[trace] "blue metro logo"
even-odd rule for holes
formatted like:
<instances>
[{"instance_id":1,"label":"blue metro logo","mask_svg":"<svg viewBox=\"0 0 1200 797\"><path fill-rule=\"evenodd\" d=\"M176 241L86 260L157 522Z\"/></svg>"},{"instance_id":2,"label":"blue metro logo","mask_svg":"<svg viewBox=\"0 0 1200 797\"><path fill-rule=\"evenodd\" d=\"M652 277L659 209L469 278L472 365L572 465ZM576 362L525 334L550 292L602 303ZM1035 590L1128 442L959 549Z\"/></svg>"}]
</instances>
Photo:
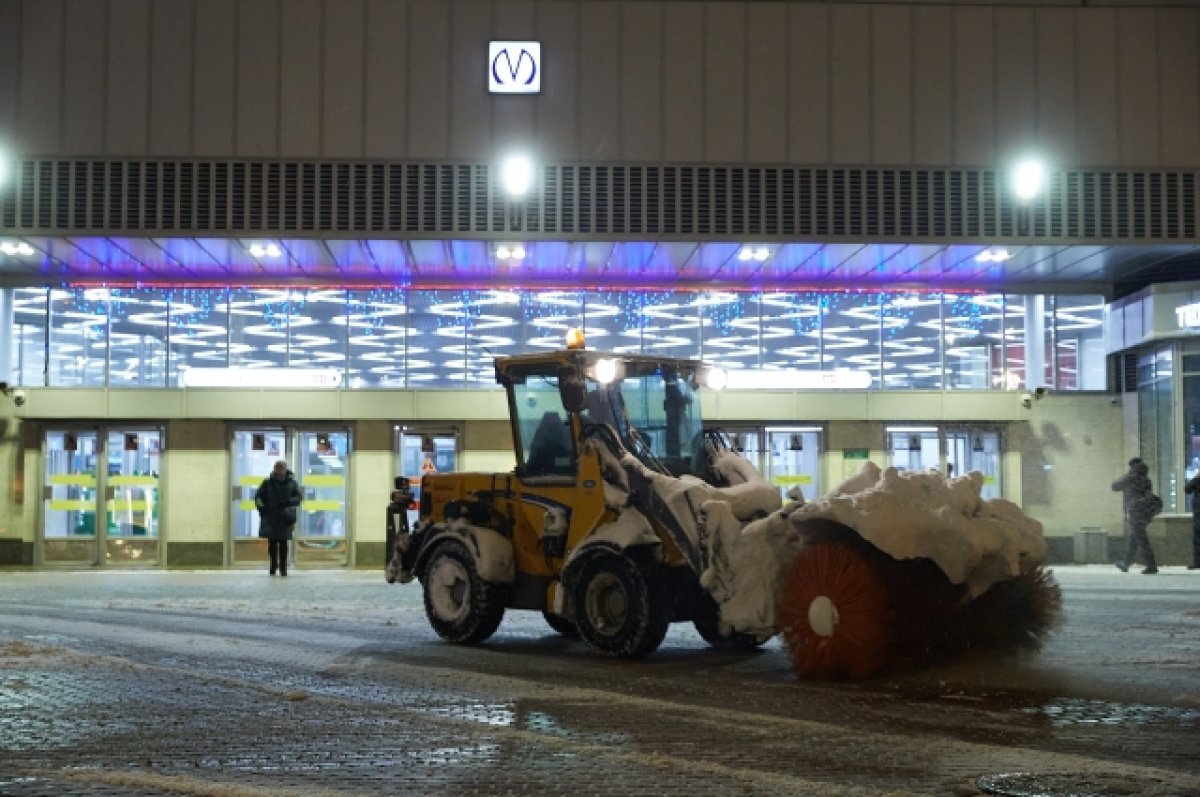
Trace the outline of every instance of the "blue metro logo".
<instances>
[{"instance_id":1,"label":"blue metro logo","mask_svg":"<svg viewBox=\"0 0 1200 797\"><path fill-rule=\"evenodd\" d=\"M541 80L540 67L540 42L491 42L489 48L489 92L494 93L539 93Z\"/></svg>"}]
</instances>

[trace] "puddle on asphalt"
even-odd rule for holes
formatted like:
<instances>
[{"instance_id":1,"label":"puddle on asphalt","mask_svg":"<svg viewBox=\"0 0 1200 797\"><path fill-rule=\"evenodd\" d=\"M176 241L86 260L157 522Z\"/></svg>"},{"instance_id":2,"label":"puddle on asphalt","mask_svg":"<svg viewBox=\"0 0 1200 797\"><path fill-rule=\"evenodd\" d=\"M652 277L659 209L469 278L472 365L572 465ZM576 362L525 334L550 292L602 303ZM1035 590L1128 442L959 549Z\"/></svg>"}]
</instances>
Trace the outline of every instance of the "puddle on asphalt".
<instances>
[{"instance_id":1,"label":"puddle on asphalt","mask_svg":"<svg viewBox=\"0 0 1200 797\"><path fill-rule=\"evenodd\" d=\"M1200 732L1200 709L1192 709L1141 704L1131 704L1067 698L1019 709L1018 712L1028 715L1044 717L1056 726L1063 727L1107 725L1112 726L1175 726L1179 728L1193 728Z\"/></svg>"}]
</instances>

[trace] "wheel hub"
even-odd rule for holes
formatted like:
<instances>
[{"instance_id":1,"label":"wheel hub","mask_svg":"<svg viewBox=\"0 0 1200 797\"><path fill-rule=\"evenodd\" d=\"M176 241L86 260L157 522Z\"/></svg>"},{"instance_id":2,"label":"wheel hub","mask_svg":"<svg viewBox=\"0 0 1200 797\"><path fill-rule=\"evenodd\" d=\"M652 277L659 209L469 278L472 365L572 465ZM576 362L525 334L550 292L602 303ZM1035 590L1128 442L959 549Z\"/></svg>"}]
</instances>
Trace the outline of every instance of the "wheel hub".
<instances>
[{"instance_id":1,"label":"wheel hub","mask_svg":"<svg viewBox=\"0 0 1200 797\"><path fill-rule=\"evenodd\" d=\"M588 586L586 601L587 616L592 626L599 633L609 637L616 634L625 624L629 609L628 597L624 584L612 574L604 573L595 577Z\"/></svg>"}]
</instances>

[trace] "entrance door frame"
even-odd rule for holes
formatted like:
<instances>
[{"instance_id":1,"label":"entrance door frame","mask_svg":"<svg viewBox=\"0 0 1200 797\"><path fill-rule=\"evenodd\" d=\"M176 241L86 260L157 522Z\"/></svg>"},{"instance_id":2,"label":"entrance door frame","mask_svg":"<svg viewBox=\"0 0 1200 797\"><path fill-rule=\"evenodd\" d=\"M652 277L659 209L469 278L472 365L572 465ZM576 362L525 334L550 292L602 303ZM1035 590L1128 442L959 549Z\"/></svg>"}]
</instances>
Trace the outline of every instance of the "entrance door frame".
<instances>
[{"instance_id":1,"label":"entrance door frame","mask_svg":"<svg viewBox=\"0 0 1200 797\"><path fill-rule=\"evenodd\" d=\"M166 426L162 423L139 421L124 423L104 422L43 423L39 427L41 464L36 477L38 501L37 519L34 542L33 563L36 568L57 569L76 569L82 566L97 568L132 569L161 569L166 567L168 513L162 510L167 492L167 471L168 467ZM157 493L160 508L156 538L158 551L154 562L145 564L110 564L107 555L107 508L109 484L108 467L108 438L112 432L157 432L159 440L159 471ZM97 464L94 516L96 520L94 537L95 555L92 561L46 562L45 553L47 516L46 511L47 466L48 460L47 438L50 433L95 433Z\"/></svg>"},{"instance_id":2,"label":"entrance door frame","mask_svg":"<svg viewBox=\"0 0 1200 797\"><path fill-rule=\"evenodd\" d=\"M227 424L226 442L227 464L226 470L227 494L231 502L225 513L223 562L226 568L232 569L257 567L266 561L266 543L259 537L246 538L235 537L232 502L240 499L240 485L233 481L235 457L234 444L238 433L282 433L284 440L284 452L276 458L286 460L294 473L299 465L299 453L296 448L303 434L333 433L346 435L347 443L345 470L345 521L343 538L346 546L345 561L335 567L352 569L355 565L355 552L352 504L354 433L352 424L344 422L329 423L313 422L291 423L231 423ZM239 541L248 548L260 544L263 550L262 562L257 558L238 558L235 552ZM289 562L298 567L295 539L289 549ZM297 476L301 489L305 490L302 476Z\"/></svg>"}]
</instances>

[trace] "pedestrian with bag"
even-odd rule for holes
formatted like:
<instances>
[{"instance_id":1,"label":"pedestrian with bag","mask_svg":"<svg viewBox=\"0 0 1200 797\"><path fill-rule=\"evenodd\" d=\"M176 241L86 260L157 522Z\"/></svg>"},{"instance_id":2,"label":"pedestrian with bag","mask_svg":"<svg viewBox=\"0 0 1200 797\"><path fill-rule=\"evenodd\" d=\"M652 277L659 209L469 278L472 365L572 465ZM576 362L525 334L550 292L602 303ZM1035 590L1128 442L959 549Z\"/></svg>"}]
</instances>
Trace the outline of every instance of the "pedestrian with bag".
<instances>
[{"instance_id":1,"label":"pedestrian with bag","mask_svg":"<svg viewBox=\"0 0 1200 797\"><path fill-rule=\"evenodd\" d=\"M287 562L288 546L293 537L293 532L297 518L297 509L302 501L302 494L299 486L285 460L280 460L275 463L271 474L262 483L255 493L255 502L260 518L259 537L267 538L270 561L270 575L275 575L277 570L282 577L287 577Z\"/></svg>"},{"instance_id":2,"label":"pedestrian with bag","mask_svg":"<svg viewBox=\"0 0 1200 797\"><path fill-rule=\"evenodd\" d=\"M1133 563L1139 548L1143 551L1146 564L1142 574L1154 574L1158 572L1155 557L1147 533L1147 525L1162 509L1161 499L1152 492L1152 483L1148 476L1149 469L1141 458L1135 457L1129 461L1129 471L1113 482L1110 489L1123 492L1123 504L1128 545L1124 559L1115 566L1125 573Z\"/></svg>"},{"instance_id":3,"label":"pedestrian with bag","mask_svg":"<svg viewBox=\"0 0 1200 797\"><path fill-rule=\"evenodd\" d=\"M1193 561L1188 567L1189 570L1200 569L1200 470L1196 475L1184 485L1185 493L1192 495L1192 531L1193 537L1192 541Z\"/></svg>"}]
</instances>

